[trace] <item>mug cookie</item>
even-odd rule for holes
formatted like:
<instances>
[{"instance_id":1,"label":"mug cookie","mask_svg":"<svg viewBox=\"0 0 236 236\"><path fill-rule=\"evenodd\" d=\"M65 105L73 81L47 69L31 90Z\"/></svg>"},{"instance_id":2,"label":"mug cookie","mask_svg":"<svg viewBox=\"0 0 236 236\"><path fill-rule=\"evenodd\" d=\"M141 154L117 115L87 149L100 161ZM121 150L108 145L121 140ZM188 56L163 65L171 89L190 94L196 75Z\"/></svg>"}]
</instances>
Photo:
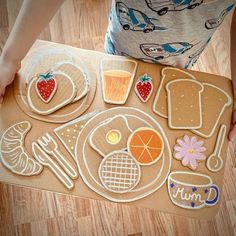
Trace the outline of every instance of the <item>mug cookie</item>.
<instances>
[{"instance_id":1,"label":"mug cookie","mask_svg":"<svg viewBox=\"0 0 236 236\"><path fill-rule=\"evenodd\" d=\"M170 198L173 203L178 206L182 208L195 210L216 205L219 199L220 195L220 191L218 186L214 184L211 178L207 175L199 173L195 173L186 171L175 171L170 173L168 177L168 189Z\"/></svg>"}]
</instances>

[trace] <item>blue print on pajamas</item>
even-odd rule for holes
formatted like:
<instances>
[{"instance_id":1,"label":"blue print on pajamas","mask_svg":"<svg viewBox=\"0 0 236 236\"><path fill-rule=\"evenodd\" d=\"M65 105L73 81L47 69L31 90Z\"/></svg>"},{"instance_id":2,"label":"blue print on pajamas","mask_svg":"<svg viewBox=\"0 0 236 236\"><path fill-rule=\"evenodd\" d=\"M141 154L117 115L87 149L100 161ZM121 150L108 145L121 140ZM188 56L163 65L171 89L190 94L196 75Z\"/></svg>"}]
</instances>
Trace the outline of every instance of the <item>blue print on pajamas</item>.
<instances>
[{"instance_id":1,"label":"blue print on pajamas","mask_svg":"<svg viewBox=\"0 0 236 236\"><path fill-rule=\"evenodd\" d=\"M172 11L181 11L185 9L193 9L203 3L203 0L145 0L149 8L158 13L158 15L165 15L167 12Z\"/></svg>"},{"instance_id":2,"label":"blue print on pajamas","mask_svg":"<svg viewBox=\"0 0 236 236\"><path fill-rule=\"evenodd\" d=\"M154 31L160 31L167 30L167 28L158 26L157 27L158 21L157 19L149 18L147 15L140 11L130 8L128 8L125 4L121 2L117 2L116 4L116 8L117 16L124 30L141 31L145 32L143 33L148 33Z\"/></svg>"},{"instance_id":3,"label":"blue print on pajamas","mask_svg":"<svg viewBox=\"0 0 236 236\"><path fill-rule=\"evenodd\" d=\"M182 54L193 47L193 44L190 44L186 42L174 42L176 43L157 44L142 44L141 43L140 48L145 55L152 58L156 60L161 60L172 56L176 56Z\"/></svg>"},{"instance_id":4,"label":"blue print on pajamas","mask_svg":"<svg viewBox=\"0 0 236 236\"><path fill-rule=\"evenodd\" d=\"M189 60L190 59L186 66L185 67L186 69L193 66L197 61L199 58L201 54L204 50L209 42L210 42L211 38L212 37L210 37L205 44L192 54L189 56Z\"/></svg>"},{"instance_id":5,"label":"blue print on pajamas","mask_svg":"<svg viewBox=\"0 0 236 236\"><path fill-rule=\"evenodd\" d=\"M207 30L208 28L208 30L216 28L221 25L225 17L233 8L235 4L236 3L232 4L225 9L220 13L219 17L218 17L214 19L210 19L205 22L205 26Z\"/></svg>"}]
</instances>

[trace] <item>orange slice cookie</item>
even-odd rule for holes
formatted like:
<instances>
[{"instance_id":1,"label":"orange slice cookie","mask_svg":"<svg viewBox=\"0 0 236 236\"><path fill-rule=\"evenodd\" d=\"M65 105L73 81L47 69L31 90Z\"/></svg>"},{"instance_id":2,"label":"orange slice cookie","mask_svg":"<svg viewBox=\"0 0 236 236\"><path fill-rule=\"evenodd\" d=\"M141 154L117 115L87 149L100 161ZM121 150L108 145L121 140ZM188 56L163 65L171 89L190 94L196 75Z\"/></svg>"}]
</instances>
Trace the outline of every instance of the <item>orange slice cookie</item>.
<instances>
[{"instance_id":1,"label":"orange slice cookie","mask_svg":"<svg viewBox=\"0 0 236 236\"><path fill-rule=\"evenodd\" d=\"M131 134L128 140L127 149L128 147L128 152L137 160L140 165L150 165L158 161L162 154L164 149L164 145L163 140L160 134L155 130L151 128L145 127L136 130Z\"/></svg>"}]
</instances>

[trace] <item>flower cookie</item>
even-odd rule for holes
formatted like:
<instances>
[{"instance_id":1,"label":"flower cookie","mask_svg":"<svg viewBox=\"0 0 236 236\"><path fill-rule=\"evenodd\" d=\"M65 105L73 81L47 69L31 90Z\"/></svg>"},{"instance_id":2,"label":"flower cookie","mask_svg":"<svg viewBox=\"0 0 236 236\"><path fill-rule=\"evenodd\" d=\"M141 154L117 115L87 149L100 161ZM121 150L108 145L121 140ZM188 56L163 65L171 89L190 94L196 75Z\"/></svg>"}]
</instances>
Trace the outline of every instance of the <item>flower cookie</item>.
<instances>
[{"instance_id":1,"label":"flower cookie","mask_svg":"<svg viewBox=\"0 0 236 236\"><path fill-rule=\"evenodd\" d=\"M181 139L177 139L177 143L174 147L174 156L177 160L181 160L183 166L186 166L193 170L196 170L198 166L198 161L201 161L206 159L206 156L202 153L206 151L206 148L202 145L205 143L201 140L196 140L198 139L194 136L190 136L186 135Z\"/></svg>"}]
</instances>

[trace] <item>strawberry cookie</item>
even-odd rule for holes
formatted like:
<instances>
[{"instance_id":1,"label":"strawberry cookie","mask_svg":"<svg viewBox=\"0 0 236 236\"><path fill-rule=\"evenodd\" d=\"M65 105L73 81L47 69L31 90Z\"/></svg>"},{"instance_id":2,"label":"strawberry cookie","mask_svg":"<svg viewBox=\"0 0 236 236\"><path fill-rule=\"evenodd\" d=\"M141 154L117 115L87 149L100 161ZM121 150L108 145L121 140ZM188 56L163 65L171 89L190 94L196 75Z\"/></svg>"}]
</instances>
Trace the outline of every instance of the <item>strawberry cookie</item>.
<instances>
[{"instance_id":1,"label":"strawberry cookie","mask_svg":"<svg viewBox=\"0 0 236 236\"><path fill-rule=\"evenodd\" d=\"M57 83L54 74L51 72L49 72L44 74L40 74L36 77L38 77L38 79L36 83L36 87L37 95L38 93L40 99L45 103L49 103L53 97L56 91L57 87Z\"/></svg>"},{"instance_id":2,"label":"strawberry cookie","mask_svg":"<svg viewBox=\"0 0 236 236\"><path fill-rule=\"evenodd\" d=\"M145 75L139 77L137 82L135 86L135 91L140 100L145 103L148 101L151 96L153 91L153 87L152 78L150 77L146 74L143 74Z\"/></svg>"}]
</instances>

